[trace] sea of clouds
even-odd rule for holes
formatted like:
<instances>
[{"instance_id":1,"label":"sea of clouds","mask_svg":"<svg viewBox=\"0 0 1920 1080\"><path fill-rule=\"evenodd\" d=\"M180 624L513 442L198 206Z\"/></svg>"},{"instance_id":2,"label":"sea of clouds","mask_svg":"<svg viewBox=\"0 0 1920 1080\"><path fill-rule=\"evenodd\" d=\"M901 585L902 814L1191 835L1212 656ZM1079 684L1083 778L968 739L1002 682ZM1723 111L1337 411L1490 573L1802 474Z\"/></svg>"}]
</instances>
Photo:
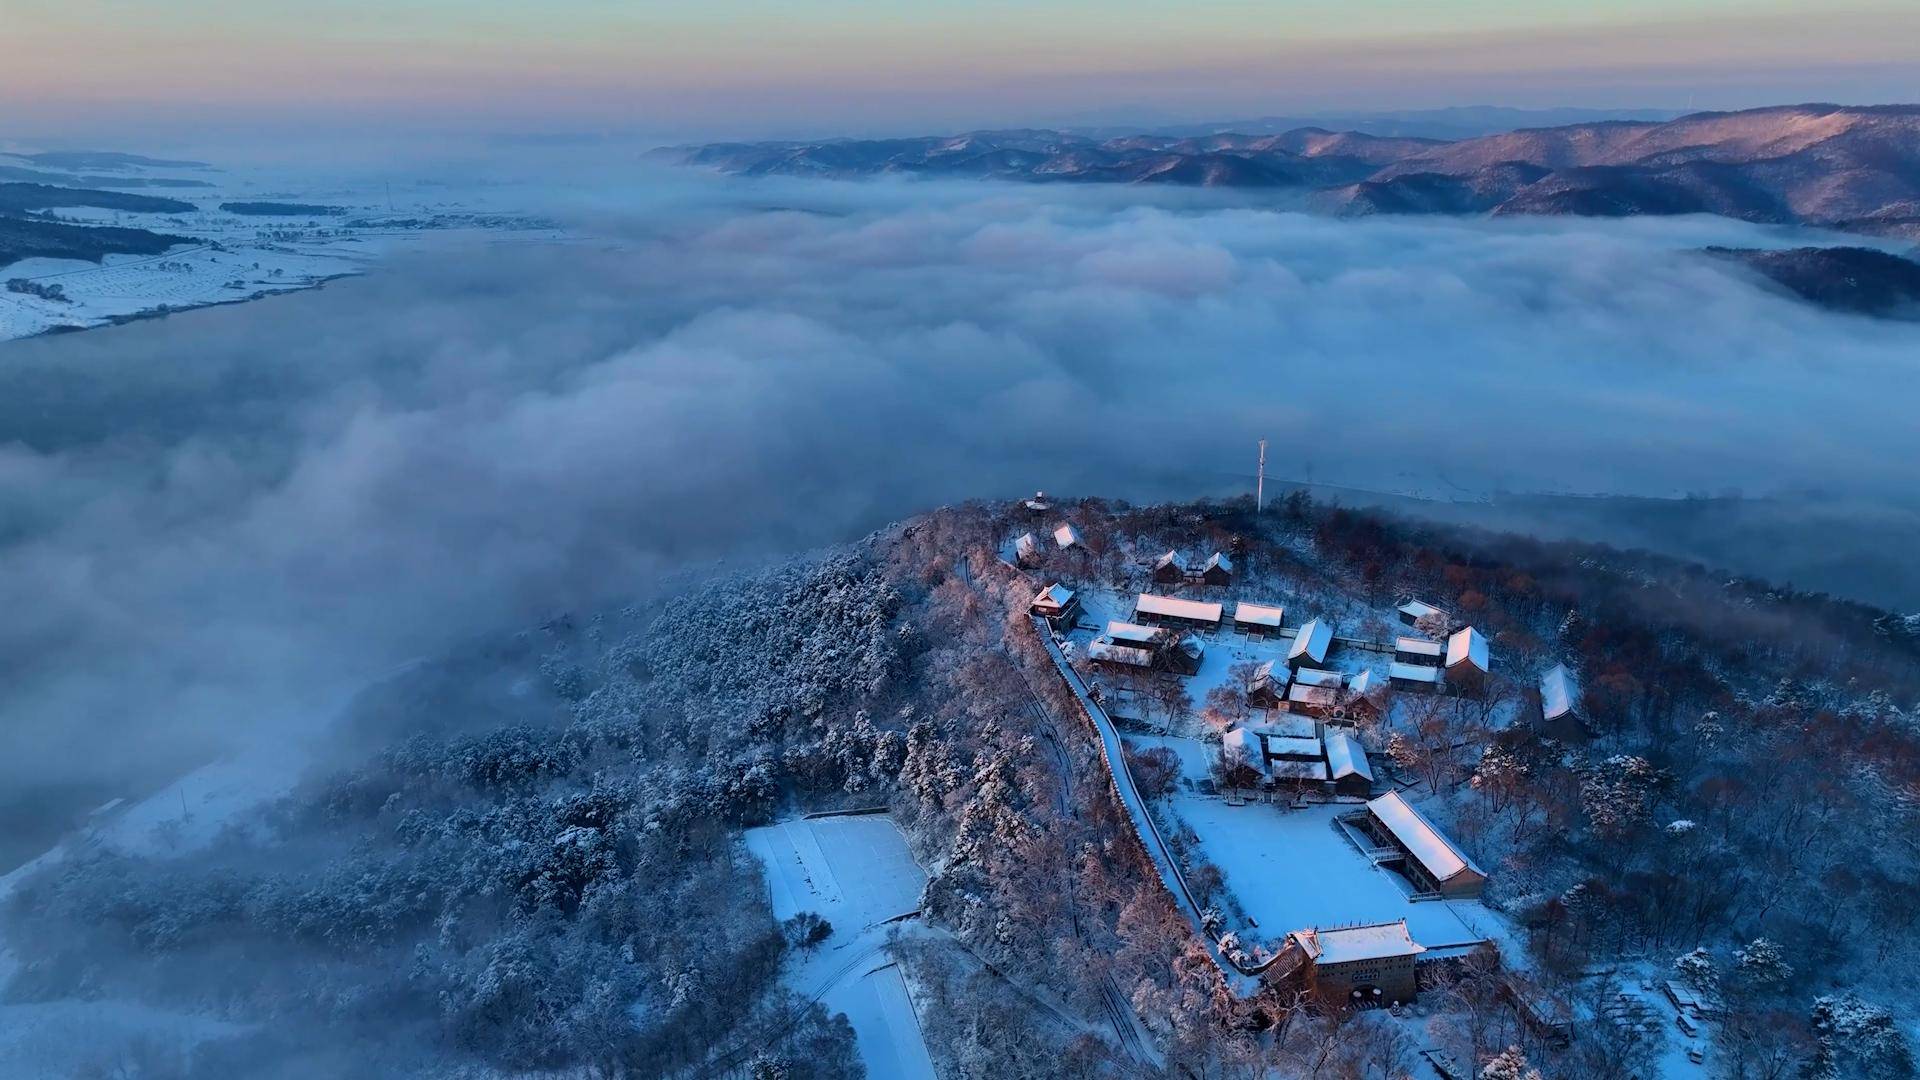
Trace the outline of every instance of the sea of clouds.
<instances>
[{"instance_id":1,"label":"sea of clouds","mask_svg":"<svg viewBox=\"0 0 1920 1080\"><path fill-rule=\"evenodd\" d=\"M310 723L347 687L472 634L635 593L671 570L834 542L914 510L962 498L1046 489L1156 499L1243 488L1257 438L1269 438L1272 476L1421 492L1789 492L1814 485L1869 499L1914 495L1920 326L1832 315L1774 294L1697 248L1803 242L1806 237L1719 220L1337 220L1210 195L994 185L757 183L677 178L556 202L581 237L571 244L494 243L415 255L319 291L88 333L0 345L0 789L24 799L54 783L104 786L204 758L248 737Z\"/></svg>"}]
</instances>

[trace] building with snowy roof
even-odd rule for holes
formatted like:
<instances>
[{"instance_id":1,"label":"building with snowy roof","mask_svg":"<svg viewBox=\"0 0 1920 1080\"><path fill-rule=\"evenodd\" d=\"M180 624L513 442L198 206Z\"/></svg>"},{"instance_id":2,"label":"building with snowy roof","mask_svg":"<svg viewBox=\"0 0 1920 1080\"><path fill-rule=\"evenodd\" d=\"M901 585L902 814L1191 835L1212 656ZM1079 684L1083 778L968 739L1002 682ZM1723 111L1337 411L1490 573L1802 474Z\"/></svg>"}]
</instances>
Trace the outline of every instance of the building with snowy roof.
<instances>
[{"instance_id":1,"label":"building with snowy roof","mask_svg":"<svg viewBox=\"0 0 1920 1080\"><path fill-rule=\"evenodd\" d=\"M1340 693L1337 687L1307 685L1297 682L1288 687L1287 706L1290 711L1311 716L1323 717L1330 716L1340 703Z\"/></svg>"},{"instance_id":2,"label":"building with snowy roof","mask_svg":"<svg viewBox=\"0 0 1920 1080\"><path fill-rule=\"evenodd\" d=\"M1152 668L1168 636L1168 632L1159 628L1112 620L1086 648L1089 659L1112 666L1142 670Z\"/></svg>"},{"instance_id":3,"label":"building with snowy roof","mask_svg":"<svg viewBox=\"0 0 1920 1080\"><path fill-rule=\"evenodd\" d=\"M1177 551L1169 550L1155 560L1152 570L1152 579L1159 584L1179 584L1185 580L1185 569L1179 558Z\"/></svg>"},{"instance_id":4,"label":"building with snowy roof","mask_svg":"<svg viewBox=\"0 0 1920 1080\"><path fill-rule=\"evenodd\" d=\"M1419 890L1450 898L1477 897L1485 886L1486 874L1424 815L1395 790L1367 802L1366 824L1376 839L1400 853L1403 871Z\"/></svg>"},{"instance_id":5,"label":"building with snowy roof","mask_svg":"<svg viewBox=\"0 0 1920 1080\"><path fill-rule=\"evenodd\" d=\"M1040 560L1040 547L1036 536L1031 532L1027 532L1017 538L1014 545L1015 561L1022 566L1032 566Z\"/></svg>"},{"instance_id":6,"label":"building with snowy roof","mask_svg":"<svg viewBox=\"0 0 1920 1080\"><path fill-rule=\"evenodd\" d=\"M1322 784L1329 778L1325 759L1269 758L1267 764L1268 775L1274 782L1287 781L1299 784Z\"/></svg>"},{"instance_id":7,"label":"building with snowy roof","mask_svg":"<svg viewBox=\"0 0 1920 1080\"><path fill-rule=\"evenodd\" d=\"M1432 666L1402 663L1396 661L1389 665L1388 674L1390 684L1399 689L1433 691L1441 685L1442 669Z\"/></svg>"},{"instance_id":8,"label":"building with snowy roof","mask_svg":"<svg viewBox=\"0 0 1920 1080\"><path fill-rule=\"evenodd\" d=\"M1169 636L1168 631L1163 628L1116 620L1108 623L1104 629L1102 636L1118 644L1154 650L1162 646Z\"/></svg>"},{"instance_id":9,"label":"building with snowy roof","mask_svg":"<svg viewBox=\"0 0 1920 1080\"><path fill-rule=\"evenodd\" d=\"M1284 700L1291 673L1290 669L1274 660L1268 660L1256 667L1247 682L1245 689L1247 704L1255 708L1266 709L1277 709Z\"/></svg>"},{"instance_id":10,"label":"building with snowy roof","mask_svg":"<svg viewBox=\"0 0 1920 1080\"><path fill-rule=\"evenodd\" d=\"M1197 629L1215 629L1221 621L1223 609L1221 604L1188 600L1145 593L1137 595L1134 621Z\"/></svg>"},{"instance_id":11,"label":"building with snowy roof","mask_svg":"<svg viewBox=\"0 0 1920 1080\"><path fill-rule=\"evenodd\" d=\"M1084 547L1082 536L1076 527L1069 522L1061 522L1054 530L1053 535L1056 546L1062 550L1080 548Z\"/></svg>"},{"instance_id":12,"label":"building with snowy roof","mask_svg":"<svg viewBox=\"0 0 1920 1080\"><path fill-rule=\"evenodd\" d=\"M1235 628L1253 637L1265 638L1277 634L1281 628L1284 617L1284 608L1277 605L1265 605L1246 602L1241 602L1235 605L1232 617Z\"/></svg>"},{"instance_id":13,"label":"building with snowy roof","mask_svg":"<svg viewBox=\"0 0 1920 1080\"><path fill-rule=\"evenodd\" d=\"M1324 663L1331 647L1332 629L1318 617L1303 625L1290 643L1286 658L1289 665L1297 669L1305 665L1317 666Z\"/></svg>"},{"instance_id":14,"label":"building with snowy roof","mask_svg":"<svg viewBox=\"0 0 1920 1080\"><path fill-rule=\"evenodd\" d=\"M1031 612L1046 619L1057 629L1071 627L1078 616L1080 608L1079 600L1074 591L1057 582L1040 589L1030 604Z\"/></svg>"},{"instance_id":15,"label":"building with snowy roof","mask_svg":"<svg viewBox=\"0 0 1920 1080\"><path fill-rule=\"evenodd\" d=\"M1424 620L1431 622L1436 619L1445 620L1449 618L1448 613L1437 606L1415 599L1410 599L1399 607L1397 613L1400 624L1410 627L1415 627Z\"/></svg>"},{"instance_id":16,"label":"building with snowy roof","mask_svg":"<svg viewBox=\"0 0 1920 1080\"><path fill-rule=\"evenodd\" d=\"M1588 733L1580 708L1580 687L1572 672L1563 664L1557 664L1542 675L1539 687L1542 714L1540 728L1541 734L1564 741L1584 741Z\"/></svg>"},{"instance_id":17,"label":"building with snowy roof","mask_svg":"<svg viewBox=\"0 0 1920 1080\"><path fill-rule=\"evenodd\" d=\"M1417 991L1417 961L1426 948L1412 940L1404 919L1388 922L1337 928L1297 930L1288 935L1291 943L1302 950L1310 966L1306 970L1315 993L1326 1003L1337 1006L1369 1004L1388 1005L1413 1001Z\"/></svg>"},{"instance_id":18,"label":"building with snowy roof","mask_svg":"<svg viewBox=\"0 0 1920 1080\"><path fill-rule=\"evenodd\" d=\"M1105 637L1099 637L1088 643L1086 650L1087 657L1094 662L1109 666L1143 671L1152 670L1156 653L1148 649L1119 643Z\"/></svg>"},{"instance_id":19,"label":"building with snowy roof","mask_svg":"<svg viewBox=\"0 0 1920 1080\"><path fill-rule=\"evenodd\" d=\"M1181 675L1192 676L1197 674L1204 661L1205 649L1203 640L1191 633L1181 633L1175 637L1161 655L1166 667Z\"/></svg>"},{"instance_id":20,"label":"building with snowy roof","mask_svg":"<svg viewBox=\"0 0 1920 1080\"><path fill-rule=\"evenodd\" d=\"M1433 666L1437 667L1442 663L1445 647L1442 643L1415 636L1402 635L1395 638L1394 649L1395 660L1403 663Z\"/></svg>"},{"instance_id":21,"label":"building with snowy roof","mask_svg":"<svg viewBox=\"0 0 1920 1080\"><path fill-rule=\"evenodd\" d=\"M1342 731L1330 730L1325 733L1324 745L1330 780L1341 794L1367 797L1372 791L1374 779L1366 752L1358 740Z\"/></svg>"},{"instance_id":22,"label":"building with snowy roof","mask_svg":"<svg viewBox=\"0 0 1920 1080\"><path fill-rule=\"evenodd\" d=\"M1249 730L1260 737L1269 738L1302 739L1310 740L1319 738L1319 727L1312 718L1297 715L1281 713L1276 715L1269 721L1249 726Z\"/></svg>"},{"instance_id":23,"label":"building with snowy roof","mask_svg":"<svg viewBox=\"0 0 1920 1080\"><path fill-rule=\"evenodd\" d=\"M1387 683L1386 678L1376 673L1371 667L1352 676L1348 681L1341 707L1336 716L1343 719L1379 718L1383 703L1383 690Z\"/></svg>"},{"instance_id":24,"label":"building with snowy roof","mask_svg":"<svg viewBox=\"0 0 1920 1080\"><path fill-rule=\"evenodd\" d=\"M1051 510L1051 504L1043 491L1036 491L1035 495L1024 502L1025 509L1032 513L1039 514Z\"/></svg>"},{"instance_id":25,"label":"building with snowy roof","mask_svg":"<svg viewBox=\"0 0 1920 1080\"><path fill-rule=\"evenodd\" d=\"M1467 626L1449 635L1445 659L1448 684L1470 691L1481 687L1490 671L1490 651L1487 640L1477 629Z\"/></svg>"},{"instance_id":26,"label":"building with snowy roof","mask_svg":"<svg viewBox=\"0 0 1920 1080\"><path fill-rule=\"evenodd\" d=\"M1229 557L1223 553L1215 551L1201 568L1201 578L1206 584L1214 586L1225 586L1231 583L1233 565Z\"/></svg>"}]
</instances>

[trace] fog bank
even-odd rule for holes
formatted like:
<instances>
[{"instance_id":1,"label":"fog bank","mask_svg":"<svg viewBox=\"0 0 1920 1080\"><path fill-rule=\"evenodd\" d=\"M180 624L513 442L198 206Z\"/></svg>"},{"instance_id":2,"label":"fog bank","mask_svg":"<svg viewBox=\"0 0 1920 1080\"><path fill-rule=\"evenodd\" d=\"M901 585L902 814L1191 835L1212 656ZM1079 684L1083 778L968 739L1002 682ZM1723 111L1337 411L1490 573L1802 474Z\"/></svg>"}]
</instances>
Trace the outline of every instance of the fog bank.
<instances>
[{"instance_id":1,"label":"fog bank","mask_svg":"<svg viewBox=\"0 0 1920 1080\"><path fill-rule=\"evenodd\" d=\"M1230 487L1250 469L1255 438L1271 439L1270 472L1284 478L1418 492L1786 493L1817 487L1872 501L1913 497L1920 327L1833 316L1771 294L1693 248L1805 240L1725 221L1338 221L1170 193L1162 206L1119 206L1138 194L1026 187L681 183L570 204L588 240L557 246L499 244L411 258L316 292L0 349L0 790L105 783L202 757L244 737L302 726L345 688L465 635L645 588L674 567L835 541L912 510L960 498L1047 489L1159 499Z\"/></svg>"}]
</instances>

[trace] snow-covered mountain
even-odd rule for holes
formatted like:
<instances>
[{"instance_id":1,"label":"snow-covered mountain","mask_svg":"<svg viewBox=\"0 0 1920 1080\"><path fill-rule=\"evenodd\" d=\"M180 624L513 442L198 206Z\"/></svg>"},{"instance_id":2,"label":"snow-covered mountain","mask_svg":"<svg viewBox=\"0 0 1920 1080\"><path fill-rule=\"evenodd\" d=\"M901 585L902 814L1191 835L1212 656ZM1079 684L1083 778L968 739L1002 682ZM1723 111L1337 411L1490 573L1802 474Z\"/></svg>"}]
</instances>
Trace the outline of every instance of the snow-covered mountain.
<instances>
[{"instance_id":1,"label":"snow-covered mountain","mask_svg":"<svg viewBox=\"0 0 1920 1080\"><path fill-rule=\"evenodd\" d=\"M1604 121L1523 130L1453 141L1300 128L1276 134L1146 135L1102 138L1049 130L986 131L951 137L725 144L662 149L656 159L743 175L784 175L844 178L886 174L973 177L1039 182L1113 182L1310 190L1329 208L1344 213L1480 213L1615 216L1708 212L1752 221L1814 224L1882 235L1920 237L1920 106L1797 105L1685 116L1669 121Z\"/></svg>"}]
</instances>

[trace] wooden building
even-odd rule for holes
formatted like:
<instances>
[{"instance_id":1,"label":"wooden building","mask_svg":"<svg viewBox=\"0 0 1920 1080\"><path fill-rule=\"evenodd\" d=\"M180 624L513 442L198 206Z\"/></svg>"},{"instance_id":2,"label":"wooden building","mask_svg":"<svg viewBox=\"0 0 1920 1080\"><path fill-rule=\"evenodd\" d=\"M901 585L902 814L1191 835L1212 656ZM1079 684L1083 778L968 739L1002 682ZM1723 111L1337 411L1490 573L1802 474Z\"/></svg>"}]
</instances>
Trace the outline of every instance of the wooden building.
<instances>
[{"instance_id":1,"label":"wooden building","mask_svg":"<svg viewBox=\"0 0 1920 1080\"><path fill-rule=\"evenodd\" d=\"M1286 658L1288 665L1297 669L1303 666L1318 666L1323 665L1332 645L1332 629L1318 617L1303 625L1290 643Z\"/></svg>"},{"instance_id":2,"label":"wooden building","mask_svg":"<svg viewBox=\"0 0 1920 1080\"><path fill-rule=\"evenodd\" d=\"M1416 636L1402 635L1395 638L1394 655L1396 661L1403 663L1439 667L1443 661L1445 646L1440 642Z\"/></svg>"},{"instance_id":3,"label":"wooden building","mask_svg":"<svg viewBox=\"0 0 1920 1080\"><path fill-rule=\"evenodd\" d=\"M1486 637L1469 625L1451 634L1448 639L1445 658L1448 685L1467 692L1474 692L1483 688L1490 671L1490 651Z\"/></svg>"},{"instance_id":4,"label":"wooden building","mask_svg":"<svg viewBox=\"0 0 1920 1080\"><path fill-rule=\"evenodd\" d=\"M1285 699L1287 688L1291 675L1291 670L1273 660L1268 660L1259 665L1254 671L1245 688L1247 704L1255 708L1266 709L1278 709Z\"/></svg>"},{"instance_id":5,"label":"wooden building","mask_svg":"<svg viewBox=\"0 0 1920 1080\"><path fill-rule=\"evenodd\" d=\"M1330 780L1338 793L1345 795L1366 797L1371 795L1374 779L1365 749L1357 739L1343 731L1329 730L1324 733L1324 744Z\"/></svg>"},{"instance_id":6,"label":"wooden building","mask_svg":"<svg viewBox=\"0 0 1920 1080\"><path fill-rule=\"evenodd\" d=\"M1442 671L1439 667L1394 662L1389 667L1389 680L1391 685L1397 689L1433 692L1439 689L1442 679Z\"/></svg>"},{"instance_id":7,"label":"wooden building","mask_svg":"<svg viewBox=\"0 0 1920 1080\"><path fill-rule=\"evenodd\" d=\"M1062 522L1056 526L1053 532L1054 541L1057 547L1062 550L1077 549L1084 549L1084 543L1081 535L1077 528L1070 522Z\"/></svg>"},{"instance_id":8,"label":"wooden building","mask_svg":"<svg viewBox=\"0 0 1920 1080\"><path fill-rule=\"evenodd\" d=\"M1291 942L1303 950L1309 962L1308 976L1316 996L1333 1007L1383 1006L1411 1002L1417 994L1417 962L1426 949L1412 940L1404 919L1395 921L1341 928L1296 930L1289 935Z\"/></svg>"},{"instance_id":9,"label":"wooden building","mask_svg":"<svg viewBox=\"0 0 1920 1080\"><path fill-rule=\"evenodd\" d=\"M1349 679L1340 708L1334 716L1339 719L1357 721L1377 721L1384 715L1387 680L1368 667Z\"/></svg>"},{"instance_id":10,"label":"wooden building","mask_svg":"<svg viewBox=\"0 0 1920 1080\"><path fill-rule=\"evenodd\" d=\"M1399 607L1397 614L1401 624L1410 628L1416 627L1424 620L1431 623L1437 619L1444 624L1450 617L1446 611L1438 607L1416 599L1411 599Z\"/></svg>"},{"instance_id":11,"label":"wooden building","mask_svg":"<svg viewBox=\"0 0 1920 1080\"><path fill-rule=\"evenodd\" d=\"M1037 564L1041 558L1041 551L1038 539L1033 532L1027 532L1017 538L1014 546L1015 560L1018 565L1030 567Z\"/></svg>"},{"instance_id":12,"label":"wooden building","mask_svg":"<svg viewBox=\"0 0 1920 1080\"><path fill-rule=\"evenodd\" d=\"M1031 613L1044 617L1057 630L1071 628L1081 611L1078 596L1070 589L1056 582L1048 585L1039 591L1030 604Z\"/></svg>"},{"instance_id":13,"label":"wooden building","mask_svg":"<svg viewBox=\"0 0 1920 1080\"><path fill-rule=\"evenodd\" d=\"M1429 820L1395 791L1368 801L1364 823L1377 841L1400 852L1403 872L1418 890L1449 898L1478 897L1487 881L1486 874Z\"/></svg>"},{"instance_id":14,"label":"wooden building","mask_svg":"<svg viewBox=\"0 0 1920 1080\"><path fill-rule=\"evenodd\" d=\"M1216 629L1221 621L1223 611L1222 604L1187 600L1151 594L1143 593L1136 597L1135 622L1171 626L1188 629Z\"/></svg>"},{"instance_id":15,"label":"wooden building","mask_svg":"<svg viewBox=\"0 0 1920 1080\"><path fill-rule=\"evenodd\" d=\"M1179 584L1185 581L1186 572L1175 550L1169 550L1155 560L1152 571L1152 579L1157 584Z\"/></svg>"},{"instance_id":16,"label":"wooden building","mask_svg":"<svg viewBox=\"0 0 1920 1080\"><path fill-rule=\"evenodd\" d=\"M1185 676L1192 676L1197 674L1204 660L1204 643L1196 634L1182 633L1176 636L1161 654L1162 662L1168 669Z\"/></svg>"},{"instance_id":17,"label":"wooden building","mask_svg":"<svg viewBox=\"0 0 1920 1080\"><path fill-rule=\"evenodd\" d=\"M1293 672L1292 683L1288 689L1287 708L1291 711L1317 717L1329 717L1341 703L1343 676L1338 672L1302 667Z\"/></svg>"},{"instance_id":18,"label":"wooden building","mask_svg":"<svg viewBox=\"0 0 1920 1080\"><path fill-rule=\"evenodd\" d=\"M1230 557L1216 550L1210 557L1201 569L1200 575L1203 582L1208 585L1225 587L1231 583L1233 567Z\"/></svg>"},{"instance_id":19,"label":"wooden building","mask_svg":"<svg viewBox=\"0 0 1920 1080\"><path fill-rule=\"evenodd\" d=\"M1544 736L1567 742L1583 742L1591 735L1580 712L1580 688L1576 679L1564 664L1557 664L1543 675L1540 682L1541 721L1538 730Z\"/></svg>"},{"instance_id":20,"label":"wooden building","mask_svg":"<svg viewBox=\"0 0 1920 1080\"><path fill-rule=\"evenodd\" d=\"M1241 602L1235 606L1232 618L1235 628L1251 637L1264 639L1279 634L1284 618L1284 607Z\"/></svg>"}]
</instances>

